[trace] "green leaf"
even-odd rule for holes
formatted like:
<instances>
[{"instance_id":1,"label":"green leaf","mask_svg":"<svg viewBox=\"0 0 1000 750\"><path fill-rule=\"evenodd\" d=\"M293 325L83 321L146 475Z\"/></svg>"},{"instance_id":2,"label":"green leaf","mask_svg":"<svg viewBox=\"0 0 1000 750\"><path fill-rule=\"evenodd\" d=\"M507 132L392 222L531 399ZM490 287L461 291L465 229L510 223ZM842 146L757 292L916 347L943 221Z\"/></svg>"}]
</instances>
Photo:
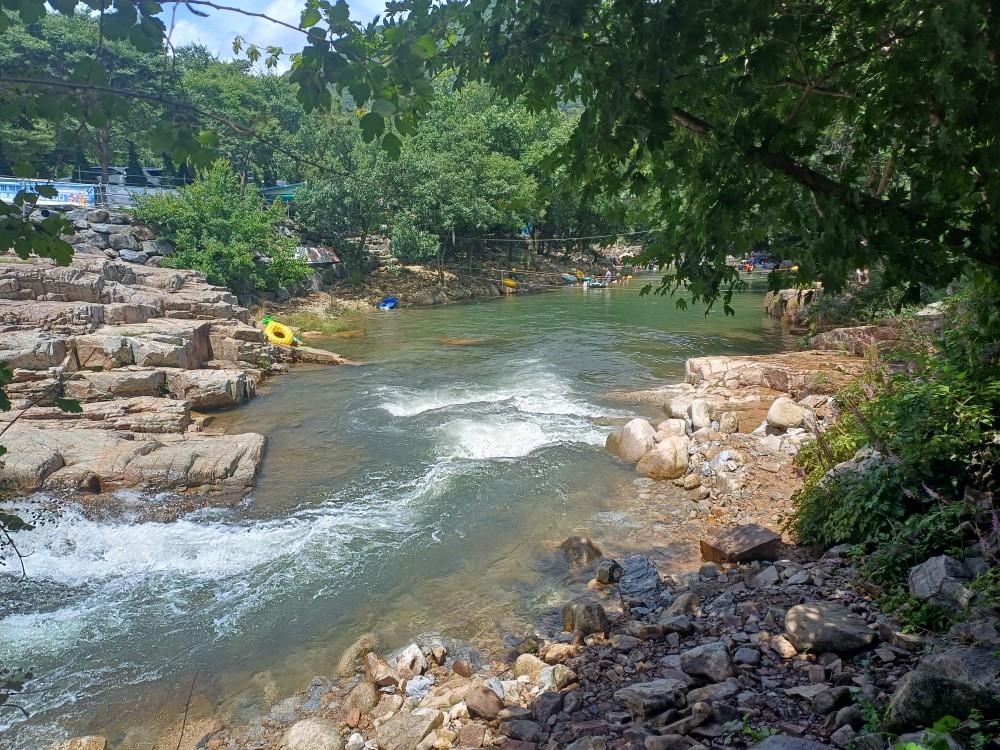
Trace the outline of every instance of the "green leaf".
<instances>
[{"instance_id":1,"label":"green leaf","mask_svg":"<svg viewBox=\"0 0 1000 750\"><path fill-rule=\"evenodd\" d=\"M434 58L437 54L437 47L434 38L426 34L419 37L411 43L410 50L414 55L423 60L429 60Z\"/></svg>"},{"instance_id":2,"label":"green leaf","mask_svg":"<svg viewBox=\"0 0 1000 750\"><path fill-rule=\"evenodd\" d=\"M26 162L21 162L13 165L14 176L22 178L32 178L37 174L37 170L33 164Z\"/></svg>"},{"instance_id":3,"label":"green leaf","mask_svg":"<svg viewBox=\"0 0 1000 750\"><path fill-rule=\"evenodd\" d=\"M331 23L336 24L342 24L347 22L350 17L350 8L344 0L340 0L327 12Z\"/></svg>"},{"instance_id":4,"label":"green leaf","mask_svg":"<svg viewBox=\"0 0 1000 750\"><path fill-rule=\"evenodd\" d=\"M60 397L55 399L55 404L61 411L69 413L82 413L82 407L79 400Z\"/></svg>"},{"instance_id":5,"label":"green leaf","mask_svg":"<svg viewBox=\"0 0 1000 750\"><path fill-rule=\"evenodd\" d=\"M309 7L302 11L300 23L300 28L307 29L314 26L320 22L321 18L321 14L318 8L314 7Z\"/></svg>"},{"instance_id":6,"label":"green leaf","mask_svg":"<svg viewBox=\"0 0 1000 750\"><path fill-rule=\"evenodd\" d=\"M397 108L393 102L385 99L377 99L372 102L371 107L372 111L387 118L395 114Z\"/></svg>"},{"instance_id":7,"label":"green leaf","mask_svg":"<svg viewBox=\"0 0 1000 750\"><path fill-rule=\"evenodd\" d=\"M38 185L36 188L36 192L42 197L50 199L56 198L58 195L58 190L54 186L48 185Z\"/></svg>"},{"instance_id":8,"label":"green leaf","mask_svg":"<svg viewBox=\"0 0 1000 750\"><path fill-rule=\"evenodd\" d=\"M383 117L375 112L369 112L361 118L360 123L363 138L367 142L371 142L383 133L385 129L385 125Z\"/></svg>"},{"instance_id":9,"label":"green leaf","mask_svg":"<svg viewBox=\"0 0 1000 750\"><path fill-rule=\"evenodd\" d=\"M0 512L0 524L8 531L34 530L34 526L16 515L4 512Z\"/></svg>"},{"instance_id":10,"label":"green leaf","mask_svg":"<svg viewBox=\"0 0 1000 750\"><path fill-rule=\"evenodd\" d=\"M399 158L401 152L402 144L401 140L393 133L386 133L382 139L382 147L392 158L397 159Z\"/></svg>"}]
</instances>

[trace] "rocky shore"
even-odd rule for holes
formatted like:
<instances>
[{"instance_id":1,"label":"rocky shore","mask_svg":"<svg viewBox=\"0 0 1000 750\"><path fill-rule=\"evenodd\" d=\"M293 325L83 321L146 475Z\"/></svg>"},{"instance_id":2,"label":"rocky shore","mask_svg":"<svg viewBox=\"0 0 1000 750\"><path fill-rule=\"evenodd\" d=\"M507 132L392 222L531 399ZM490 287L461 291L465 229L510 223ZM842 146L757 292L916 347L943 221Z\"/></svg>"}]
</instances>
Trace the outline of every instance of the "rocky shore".
<instances>
[{"instance_id":1,"label":"rocky shore","mask_svg":"<svg viewBox=\"0 0 1000 750\"><path fill-rule=\"evenodd\" d=\"M493 747L521 750L568 748L575 750L699 750L703 748L752 747L762 750L882 749L904 739L928 744L935 738L923 729L945 714L964 717L977 710L989 718L1000 712L1000 640L993 622L942 637L904 633L859 584L845 547L816 552L797 547L778 532L798 480L791 463L799 448L836 415L830 395L865 366L860 359L828 350L757 357L691 359L684 384L618 396L632 402L658 405L666 418L655 425L636 418L609 435L608 449L637 466L636 498L650 506L666 496L663 487L686 493L690 517L699 519L701 564L687 570L660 570L645 553L605 557L597 540L569 538L554 551L593 577L562 609L562 630L520 639L504 662L484 661L467 648L432 638L381 654L377 636L365 633L342 657L338 675L314 677L302 693L275 702L267 715L250 722L226 715L188 727L180 747L210 750L418 750ZM939 595L956 569L932 562L916 582L928 597ZM91 744L58 746L103 750L104 738L78 738Z\"/></svg>"},{"instance_id":2,"label":"rocky shore","mask_svg":"<svg viewBox=\"0 0 1000 750\"><path fill-rule=\"evenodd\" d=\"M66 268L41 260L22 262L9 256L0 260L0 360L9 366L14 380L6 389L13 409L0 413L0 441L7 450L0 472L0 485L20 494L44 491L75 493L83 500L100 498L106 508L110 493L125 488L168 494L171 498L157 512L176 512L204 502L235 502L249 491L265 451L265 436L254 433L235 435L213 434L204 413L241 405L253 397L262 377L284 371L292 360L336 365L347 361L333 353L304 347L293 349L270 345L229 290L208 284L198 273L111 260L102 253L80 252Z\"/></svg>"}]
</instances>

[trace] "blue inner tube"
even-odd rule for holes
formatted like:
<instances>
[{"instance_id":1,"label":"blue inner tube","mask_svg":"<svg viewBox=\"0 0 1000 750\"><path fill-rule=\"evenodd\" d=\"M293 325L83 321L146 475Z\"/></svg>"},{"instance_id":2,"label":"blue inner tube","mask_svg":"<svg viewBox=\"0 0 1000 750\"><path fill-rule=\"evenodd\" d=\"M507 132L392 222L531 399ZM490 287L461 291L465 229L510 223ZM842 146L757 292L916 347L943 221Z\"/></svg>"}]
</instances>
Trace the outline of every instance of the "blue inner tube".
<instances>
[{"instance_id":1,"label":"blue inner tube","mask_svg":"<svg viewBox=\"0 0 1000 750\"><path fill-rule=\"evenodd\" d=\"M399 303L398 298L394 297L384 297L378 305L379 310L391 310L397 308Z\"/></svg>"}]
</instances>

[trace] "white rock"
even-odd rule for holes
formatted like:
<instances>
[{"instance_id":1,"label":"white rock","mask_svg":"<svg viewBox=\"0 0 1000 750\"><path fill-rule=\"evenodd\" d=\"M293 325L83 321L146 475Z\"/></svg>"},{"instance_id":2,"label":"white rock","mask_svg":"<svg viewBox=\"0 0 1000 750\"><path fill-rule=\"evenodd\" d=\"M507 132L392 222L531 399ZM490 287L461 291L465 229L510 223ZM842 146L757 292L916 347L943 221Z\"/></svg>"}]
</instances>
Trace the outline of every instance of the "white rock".
<instances>
[{"instance_id":1,"label":"white rock","mask_svg":"<svg viewBox=\"0 0 1000 750\"><path fill-rule=\"evenodd\" d=\"M656 444L656 432L650 423L645 419L637 418L630 421L607 437L606 449L613 454L629 462L636 462Z\"/></svg>"},{"instance_id":2,"label":"white rock","mask_svg":"<svg viewBox=\"0 0 1000 750\"><path fill-rule=\"evenodd\" d=\"M345 744L345 750L363 750L365 747L365 739L360 733L352 733Z\"/></svg>"},{"instance_id":3,"label":"white rock","mask_svg":"<svg viewBox=\"0 0 1000 750\"><path fill-rule=\"evenodd\" d=\"M675 479L684 475L688 469L689 451L689 442L687 438L675 436L671 436L664 439L652 450L643 455L637 464L636 469L642 475L656 479Z\"/></svg>"},{"instance_id":4,"label":"white rock","mask_svg":"<svg viewBox=\"0 0 1000 750\"><path fill-rule=\"evenodd\" d=\"M777 429L784 429L801 427L805 420L806 410L787 396L781 396L773 402L767 413L766 419L769 425Z\"/></svg>"},{"instance_id":5,"label":"white rock","mask_svg":"<svg viewBox=\"0 0 1000 750\"><path fill-rule=\"evenodd\" d=\"M711 427L711 408L709 403L703 399L696 399L691 402L690 409L690 415L692 426L695 430L708 427Z\"/></svg>"}]
</instances>

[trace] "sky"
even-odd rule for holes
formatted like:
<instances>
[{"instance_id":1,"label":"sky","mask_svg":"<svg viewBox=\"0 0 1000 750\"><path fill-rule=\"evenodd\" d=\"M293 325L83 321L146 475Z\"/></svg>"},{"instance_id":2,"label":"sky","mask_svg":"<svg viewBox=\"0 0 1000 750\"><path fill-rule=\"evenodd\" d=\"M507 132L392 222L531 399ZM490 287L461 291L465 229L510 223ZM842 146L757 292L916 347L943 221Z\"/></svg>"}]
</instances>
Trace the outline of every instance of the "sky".
<instances>
[{"instance_id":1,"label":"sky","mask_svg":"<svg viewBox=\"0 0 1000 750\"><path fill-rule=\"evenodd\" d=\"M301 33L274 24L264 19L250 17L236 12L216 10L202 6L195 6L210 14L207 18L199 17L189 12L182 3L165 5L162 17L169 33L173 22L171 41L174 46L196 43L204 45L209 51L223 59L233 58L232 44L235 37L239 36L262 49L269 45L281 47L287 51L300 51L305 40ZM261 13L271 17L298 26L304 0L219 0L218 4L238 7L246 11ZM384 9L384 0L348 0L354 19L367 22ZM282 62L281 69L287 69L289 62L286 57Z\"/></svg>"}]
</instances>

